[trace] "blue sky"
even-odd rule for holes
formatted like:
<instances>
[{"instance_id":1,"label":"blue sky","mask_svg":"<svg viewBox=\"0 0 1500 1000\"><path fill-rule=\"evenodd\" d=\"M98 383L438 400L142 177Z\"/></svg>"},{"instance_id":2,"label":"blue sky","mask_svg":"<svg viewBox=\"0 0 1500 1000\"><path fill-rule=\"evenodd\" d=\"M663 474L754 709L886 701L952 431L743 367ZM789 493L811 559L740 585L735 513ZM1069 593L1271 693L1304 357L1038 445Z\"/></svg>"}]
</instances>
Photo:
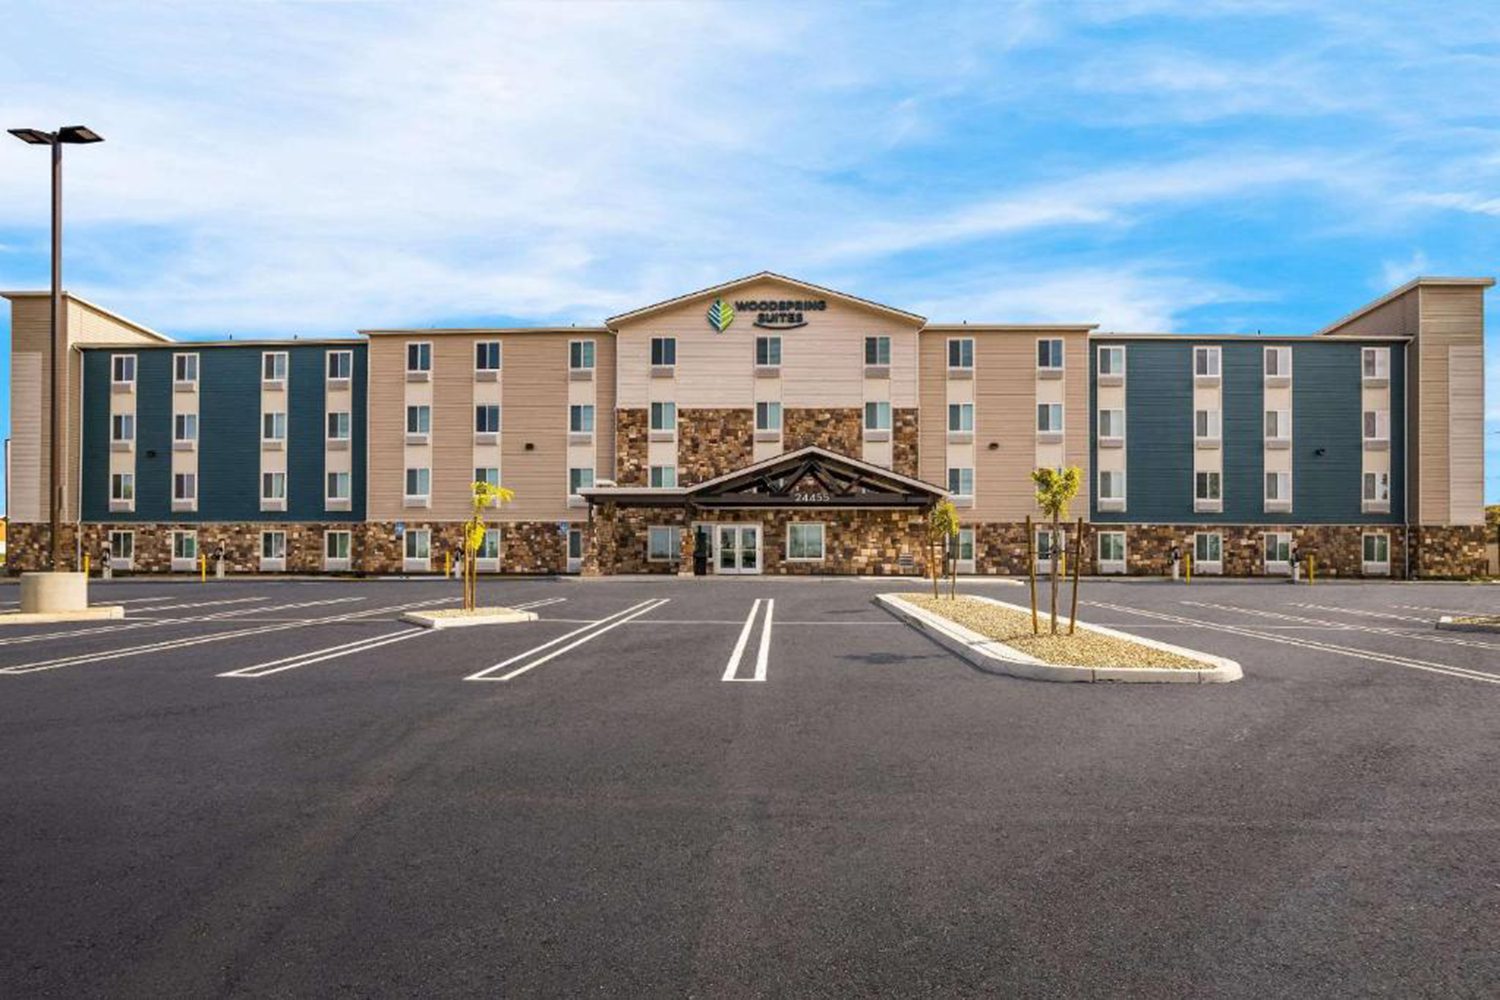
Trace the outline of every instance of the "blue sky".
<instances>
[{"instance_id":1,"label":"blue sky","mask_svg":"<svg viewBox=\"0 0 1500 1000\"><path fill-rule=\"evenodd\" d=\"M1089 321L1115 330L1308 333L1417 274L1493 275L1500 271L1500 9L1493 3L1410 4L1194 3L838 4L30 4L0 3L0 21L17 44L0 47L3 126L89 123L109 141L69 155L66 285L74 292L174 336L315 336L389 325L585 322L755 270L778 270L946 321ZM42 150L0 142L0 288L44 287L47 277L47 170ZM1490 292L1486 500L1500 503L1500 338Z\"/></svg>"}]
</instances>

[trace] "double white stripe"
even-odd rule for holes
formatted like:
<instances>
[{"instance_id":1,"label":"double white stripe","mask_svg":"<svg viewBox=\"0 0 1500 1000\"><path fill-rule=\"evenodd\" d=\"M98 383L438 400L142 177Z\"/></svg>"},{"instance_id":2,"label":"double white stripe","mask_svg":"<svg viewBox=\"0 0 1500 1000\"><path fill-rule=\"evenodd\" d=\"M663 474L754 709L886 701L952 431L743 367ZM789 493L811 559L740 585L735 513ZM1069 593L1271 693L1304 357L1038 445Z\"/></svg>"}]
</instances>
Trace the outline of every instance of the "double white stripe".
<instances>
[{"instance_id":1,"label":"double white stripe","mask_svg":"<svg viewBox=\"0 0 1500 1000\"><path fill-rule=\"evenodd\" d=\"M1428 634L1414 631L1409 627L1392 627L1340 622L1260 610L1245 609L1232 606L1208 603L1184 602L1196 606L1241 613L1253 616L1287 621L1302 625L1327 627L1335 629L1402 638L1414 641L1494 650L1500 648L1496 643L1446 634Z\"/></svg>"},{"instance_id":2,"label":"double white stripe","mask_svg":"<svg viewBox=\"0 0 1500 1000\"><path fill-rule=\"evenodd\" d=\"M765 611L757 654L754 675L750 677L736 676L763 600L756 598L745 621L721 680L725 682L764 682L767 676L769 652L774 610L774 599L765 599Z\"/></svg>"},{"instance_id":3,"label":"double white stripe","mask_svg":"<svg viewBox=\"0 0 1500 1000\"><path fill-rule=\"evenodd\" d=\"M271 607L259 606L212 613L194 618L133 619L121 624L76 628L58 632L36 633L0 639L0 647L25 644L46 640L103 634L159 627L166 625L216 621L268 611L305 607L310 603L300 603ZM345 602L363 598L344 598L338 600ZM330 602L320 601L310 604L322 604ZM254 598L256 602L266 598ZM248 599L237 599L242 602Z\"/></svg>"},{"instance_id":4,"label":"double white stripe","mask_svg":"<svg viewBox=\"0 0 1500 1000\"><path fill-rule=\"evenodd\" d=\"M108 661L150 653L168 651L238 638L361 618L383 613L396 612L440 602L447 599L437 599L431 601L369 609L351 613L298 620L293 622L259 626L210 634L205 636L191 636L123 648L101 653L88 653L11 666L0 670L0 674L15 675ZM340 603L365 599L361 597L309 602L299 606Z\"/></svg>"},{"instance_id":5,"label":"double white stripe","mask_svg":"<svg viewBox=\"0 0 1500 1000\"><path fill-rule=\"evenodd\" d=\"M1203 628L1267 641L1323 651L1369 661L1389 664L1486 683L1500 684L1500 675L1401 656L1296 637L1249 628L1101 602L1088 601L1088 605L1197 628Z\"/></svg>"},{"instance_id":6,"label":"double white stripe","mask_svg":"<svg viewBox=\"0 0 1500 1000\"><path fill-rule=\"evenodd\" d=\"M640 617L668 603L670 599L653 599L639 603L614 614L587 624L563 635L466 677L470 681L508 681L529 671L630 621ZM536 655L570 639L575 640L542 656ZM491 676L517 663L523 664L499 676Z\"/></svg>"}]
</instances>

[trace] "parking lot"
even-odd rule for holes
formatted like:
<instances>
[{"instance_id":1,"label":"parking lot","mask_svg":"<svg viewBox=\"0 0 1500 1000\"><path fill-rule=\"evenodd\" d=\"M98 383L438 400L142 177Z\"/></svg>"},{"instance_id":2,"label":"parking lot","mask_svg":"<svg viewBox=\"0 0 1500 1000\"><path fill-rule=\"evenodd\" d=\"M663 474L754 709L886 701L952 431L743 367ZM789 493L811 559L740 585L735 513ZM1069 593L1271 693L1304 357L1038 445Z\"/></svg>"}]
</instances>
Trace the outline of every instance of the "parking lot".
<instances>
[{"instance_id":1,"label":"parking lot","mask_svg":"<svg viewBox=\"0 0 1500 1000\"><path fill-rule=\"evenodd\" d=\"M457 583L432 581L119 581L95 586L93 600L126 606L126 621L6 628L0 635L0 995L131 996L659 994L1492 995L1500 970L1492 924L1499 902L1500 637L1433 631L1438 613L1500 607L1500 588L1482 585L1085 582L1081 618L1240 660L1246 679L1231 685L1056 685L982 674L877 608L871 596L914 583L765 579L731 580L484 580L480 601L532 608L536 623L432 632L399 623L400 610L457 602ZM1024 603L1024 588L988 580L960 588Z\"/></svg>"}]
</instances>

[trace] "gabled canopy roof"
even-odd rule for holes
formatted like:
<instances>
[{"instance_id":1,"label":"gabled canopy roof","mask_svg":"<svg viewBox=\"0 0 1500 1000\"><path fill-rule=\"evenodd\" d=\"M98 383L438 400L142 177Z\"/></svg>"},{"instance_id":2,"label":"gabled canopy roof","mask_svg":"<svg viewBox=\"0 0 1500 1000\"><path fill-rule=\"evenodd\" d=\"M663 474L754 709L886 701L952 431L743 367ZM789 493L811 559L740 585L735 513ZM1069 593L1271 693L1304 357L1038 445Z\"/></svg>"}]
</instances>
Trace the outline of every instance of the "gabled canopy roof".
<instances>
[{"instance_id":1,"label":"gabled canopy roof","mask_svg":"<svg viewBox=\"0 0 1500 1000\"><path fill-rule=\"evenodd\" d=\"M780 282L805 293L836 300L901 319L917 325L925 324L925 317L889 306L768 271L764 271L703 289L611 317L606 322L611 329L619 323L644 318L700 298L716 297L757 282L768 281Z\"/></svg>"},{"instance_id":2,"label":"gabled canopy roof","mask_svg":"<svg viewBox=\"0 0 1500 1000\"><path fill-rule=\"evenodd\" d=\"M908 507L923 508L948 494L940 487L855 458L815 446L807 446L742 468L692 486L667 489L639 487L596 487L580 491L592 505L608 501L637 506L692 506L704 508L793 508Z\"/></svg>"}]
</instances>

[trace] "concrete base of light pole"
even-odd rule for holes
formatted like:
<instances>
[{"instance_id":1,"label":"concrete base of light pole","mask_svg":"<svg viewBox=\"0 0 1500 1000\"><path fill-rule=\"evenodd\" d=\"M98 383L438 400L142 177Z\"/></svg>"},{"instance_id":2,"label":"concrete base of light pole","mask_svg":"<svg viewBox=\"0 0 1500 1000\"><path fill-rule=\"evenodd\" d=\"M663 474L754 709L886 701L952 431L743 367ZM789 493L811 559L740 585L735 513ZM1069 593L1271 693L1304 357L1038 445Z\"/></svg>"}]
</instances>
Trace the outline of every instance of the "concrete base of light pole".
<instances>
[{"instance_id":1,"label":"concrete base of light pole","mask_svg":"<svg viewBox=\"0 0 1500 1000\"><path fill-rule=\"evenodd\" d=\"M72 572L39 572L21 574L21 606L19 611L0 614L0 625L30 624L124 618L124 608L120 605L105 605L89 606L87 598L87 578L85 574Z\"/></svg>"}]
</instances>

